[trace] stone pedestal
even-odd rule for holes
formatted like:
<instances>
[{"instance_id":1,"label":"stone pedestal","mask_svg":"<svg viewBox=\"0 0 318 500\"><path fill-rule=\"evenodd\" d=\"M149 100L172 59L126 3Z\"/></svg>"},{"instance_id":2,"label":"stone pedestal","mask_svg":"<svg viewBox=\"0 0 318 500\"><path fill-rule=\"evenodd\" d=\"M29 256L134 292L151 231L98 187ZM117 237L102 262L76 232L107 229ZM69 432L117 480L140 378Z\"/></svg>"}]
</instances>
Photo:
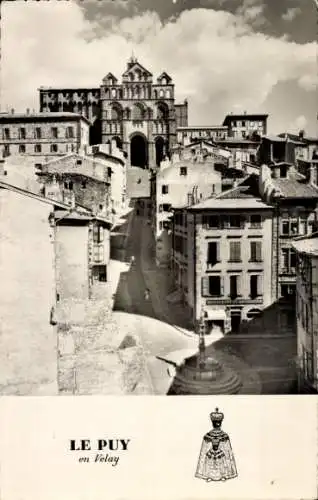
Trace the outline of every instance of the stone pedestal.
<instances>
[{"instance_id":1,"label":"stone pedestal","mask_svg":"<svg viewBox=\"0 0 318 500\"><path fill-rule=\"evenodd\" d=\"M169 392L170 395L193 395L236 394L240 392L242 385L242 381L240 376L233 369L217 359L217 353L211 357L208 356L199 364L197 355L186 360L184 364L178 368L173 383Z\"/></svg>"}]
</instances>

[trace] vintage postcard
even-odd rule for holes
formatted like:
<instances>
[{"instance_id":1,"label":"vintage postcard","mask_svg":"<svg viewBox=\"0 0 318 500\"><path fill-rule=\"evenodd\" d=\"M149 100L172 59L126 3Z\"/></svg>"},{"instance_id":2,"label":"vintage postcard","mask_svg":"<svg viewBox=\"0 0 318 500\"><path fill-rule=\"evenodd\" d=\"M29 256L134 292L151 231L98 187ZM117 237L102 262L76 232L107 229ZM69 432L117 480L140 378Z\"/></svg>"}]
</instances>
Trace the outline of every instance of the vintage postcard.
<instances>
[{"instance_id":1,"label":"vintage postcard","mask_svg":"<svg viewBox=\"0 0 318 500\"><path fill-rule=\"evenodd\" d=\"M98 500L106 496L115 500L199 500L203 498L317 499L318 495L318 103L318 0L0 0L1 16L0 167L0 500Z\"/></svg>"}]
</instances>

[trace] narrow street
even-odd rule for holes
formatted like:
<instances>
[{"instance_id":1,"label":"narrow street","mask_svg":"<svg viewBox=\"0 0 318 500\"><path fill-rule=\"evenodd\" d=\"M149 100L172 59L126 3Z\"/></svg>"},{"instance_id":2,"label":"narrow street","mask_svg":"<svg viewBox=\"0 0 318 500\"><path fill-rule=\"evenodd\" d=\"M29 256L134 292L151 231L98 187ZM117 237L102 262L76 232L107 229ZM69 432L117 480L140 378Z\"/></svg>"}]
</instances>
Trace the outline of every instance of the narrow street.
<instances>
[{"instance_id":1,"label":"narrow street","mask_svg":"<svg viewBox=\"0 0 318 500\"><path fill-rule=\"evenodd\" d=\"M133 214L128 236L126 250L128 259L133 255L135 259L127 274L125 282L126 286L125 293L118 296L117 301L120 305L119 309L132 315L138 319L138 335L148 358L147 365L155 394L166 393L173 380L168 375L168 365L158 360L155 356L167 356L175 351L192 348L196 352L197 341L192 332L187 330L182 324L182 305L170 307L166 299L170 289L169 270L156 268L154 257L153 241L150 226L142 215ZM296 339L294 333L288 330L279 333L275 328L266 332L257 325L251 334L229 334L207 347L207 354L211 356L216 349L218 357L241 373L242 378L246 379L244 393L257 393L272 394L293 393L296 380L294 357L296 353ZM147 287L150 291L150 300L146 301L143 293Z\"/></svg>"}]
</instances>

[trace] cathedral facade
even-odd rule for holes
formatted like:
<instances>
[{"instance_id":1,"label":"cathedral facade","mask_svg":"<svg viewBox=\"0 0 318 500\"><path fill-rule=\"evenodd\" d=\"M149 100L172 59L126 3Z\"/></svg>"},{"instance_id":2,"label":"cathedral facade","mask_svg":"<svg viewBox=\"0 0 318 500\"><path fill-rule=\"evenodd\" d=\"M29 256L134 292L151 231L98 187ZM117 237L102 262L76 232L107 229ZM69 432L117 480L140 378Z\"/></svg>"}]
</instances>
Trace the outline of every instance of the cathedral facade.
<instances>
[{"instance_id":1,"label":"cathedral facade","mask_svg":"<svg viewBox=\"0 0 318 500\"><path fill-rule=\"evenodd\" d=\"M188 105L186 100L181 104L175 104L174 85L170 76L164 71L155 81L152 74L138 62L133 56L129 61L120 81L111 73L106 74L99 88L76 88L68 89L45 87L40 87L40 112L71 112L83 114L91 123L90 134L90 144L100 144L114 141L127 153L129 165L145 168L150 168L160 164L161 160L168 155L173 145L177 140L177 127L188 125Z\"/></svg>"}]
</instances>

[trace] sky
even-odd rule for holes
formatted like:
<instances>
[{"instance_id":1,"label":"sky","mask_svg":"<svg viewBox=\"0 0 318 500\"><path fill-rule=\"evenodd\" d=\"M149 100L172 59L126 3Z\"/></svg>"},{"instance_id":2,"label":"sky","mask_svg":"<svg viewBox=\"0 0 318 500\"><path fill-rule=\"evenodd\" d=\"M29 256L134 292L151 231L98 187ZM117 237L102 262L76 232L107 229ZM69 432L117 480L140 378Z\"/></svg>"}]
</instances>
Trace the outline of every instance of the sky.
<instances>
[{"instance_id":1,"label":"sky","mask_svg":"<svg viewBox=\"0 0 318 500\"><path fill-rule=\"evenodd\" d=\"M270 133L306 131L308 135L318 135L318 77L317 54L318 12L313 0L92 0L4 1L2 8L1 110L13 109L24 112L27 108L39 110L38 88L42 86L63 87L100 87L102 78L110 71L120 79L132 51L143 66L153 73L154 79L165 70L174 80L176 102L181 102L187 97L189 105L189 125L216 125L222 123L226 114L244 112L251 113L260 112L269 113L268 127Z\"/></svg>"}]
</instances>

